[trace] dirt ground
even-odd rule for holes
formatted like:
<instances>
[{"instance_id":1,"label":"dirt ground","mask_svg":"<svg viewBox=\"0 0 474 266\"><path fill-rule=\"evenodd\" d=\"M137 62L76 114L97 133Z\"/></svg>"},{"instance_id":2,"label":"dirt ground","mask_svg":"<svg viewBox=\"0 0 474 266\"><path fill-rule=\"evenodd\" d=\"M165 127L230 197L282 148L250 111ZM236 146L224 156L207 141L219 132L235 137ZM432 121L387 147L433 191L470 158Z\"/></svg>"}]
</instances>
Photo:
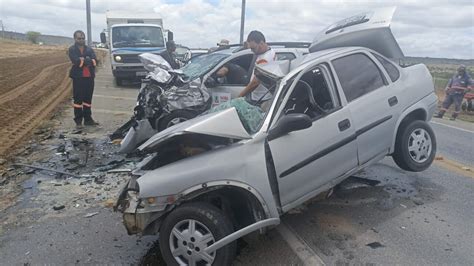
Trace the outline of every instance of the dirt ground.
<instances>
[{"instance_id":1,"label":"dirt ground","mask_svg":"<svg viewBox=\"0 0 474 266\"><path fill-rule=\"evenodd\" d=\"M28 136L30 132L49 116L57 106L71 95L71 83L68 73L70 63L67 57L67 46L40 46L22 42L9 41L1 40L0 45L0 123L0 158L5 158L15 145Z\"/></svg>"}]
</instances>

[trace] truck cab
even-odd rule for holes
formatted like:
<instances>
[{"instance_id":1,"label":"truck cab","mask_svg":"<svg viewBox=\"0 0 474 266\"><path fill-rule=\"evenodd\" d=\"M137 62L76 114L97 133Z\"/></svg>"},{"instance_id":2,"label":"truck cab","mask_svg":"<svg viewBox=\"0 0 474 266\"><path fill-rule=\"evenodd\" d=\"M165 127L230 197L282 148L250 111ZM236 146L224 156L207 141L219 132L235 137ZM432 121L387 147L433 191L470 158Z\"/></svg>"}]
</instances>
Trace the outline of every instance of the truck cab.
<instances>
[{"instance_id":1,"label":"truck cab","mask_svg":"<svg viewBox=\"0 0 474 266\"><path fill-rule=\"evenodd\" d=\"M145 52L158 54L166 49L166 40L172 38L172 32L163 29L163 23L161 18L157 17L157 14L145 14L133 15L117 12L108 11L106 16L108 29L107 28L108 39L105 32L101 33L101 43L108 43L109 51L111 59L111 63L112 71L118 86L122 85L123 80L130 80L145 77L147 73L139 59L138 55ZM169 35L165 37L165 32Z\"/></svg>"}]
</instances>

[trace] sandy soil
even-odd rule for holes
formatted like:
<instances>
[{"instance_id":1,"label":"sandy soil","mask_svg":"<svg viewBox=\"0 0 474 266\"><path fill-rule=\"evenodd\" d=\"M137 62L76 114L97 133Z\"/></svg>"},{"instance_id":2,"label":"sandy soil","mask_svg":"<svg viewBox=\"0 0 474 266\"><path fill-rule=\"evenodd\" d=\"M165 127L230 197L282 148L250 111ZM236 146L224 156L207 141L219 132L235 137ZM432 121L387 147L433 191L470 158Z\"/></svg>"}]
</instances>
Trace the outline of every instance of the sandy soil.
<instances>
[{"instance_id":1,"label":"sandy soil","mask_svg":"<svg viewBox=\"0 0 474 266\"><path fill-rule=\"evenodd\" d=\"M68 76L69 62L64 47L56 47L52 46L42 47L19 42L16 46L11 41L7 42L3 41L0 45L0 93L0 156L5 157L7 152L16 144L27 136L29 132L50 115L56 106L70 95L70 80Z\"/></svg>"}]
</instances>

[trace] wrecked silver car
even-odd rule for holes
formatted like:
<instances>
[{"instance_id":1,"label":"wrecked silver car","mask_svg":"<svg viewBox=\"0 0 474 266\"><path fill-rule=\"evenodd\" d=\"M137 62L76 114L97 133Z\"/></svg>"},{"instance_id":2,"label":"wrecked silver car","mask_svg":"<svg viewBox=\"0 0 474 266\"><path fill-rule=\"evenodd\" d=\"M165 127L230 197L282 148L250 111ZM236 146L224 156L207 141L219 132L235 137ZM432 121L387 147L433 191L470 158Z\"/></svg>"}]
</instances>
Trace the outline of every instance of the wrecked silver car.
<instances>
[{"instance_id":1,"label":"wrecked silver car","mask_svg":"<svg viewBox=\"0 0 474 266\"><path fill-rule=\"evenodd\" d=\"M393 59L402 58L403 54L389 28L394 9L386 9L356 16L333 25L318 35L310 48L311 54L291 61L281 61L257 67L256 74L263 84L276 87L269 111L263 115L256 132L251 132L245 128L242 117L235 107L209 113L181 123L157 133L137 149L149 155L137 166L117 202L116 208L122 212L125 226L130 234L159 234L159 242L162 255L168 264L183 264L230 265L236 250L236 239L255 231L280 223L280 216L317 195L333 187L351 175L387 156L391 156L402 169L409 171L423 171L431 165L436 151L436 138L428 123L434 112L437 101L431 76L426 67L421 64L403 68L394 63Z\"/></svg>"},{"instance_id":2,"label":"wrecked silver car","mask_svg":"<svg viewBox=\"0 0 474 266\"><path fill-rule=\"evenodd\" d=\"M221 50L194 58L186 65L178 70L173 70L161 56L148 53L141 54L139 58L149 72L146 79L142 80L142 85L137 98L137 104L134 110L134 116L124 125L118 129L111 135L111 139L123 139L120 150L123 154L132 152L143 142L158 132L199 115L213 107L226 102L237 97L249 82L255 61L253 53L248 49L244 49L239 45L225 50ZM291 60L300 56L308 51L309 43L271 43L278 60ZM227 64L232 64L242 69L243 76L231 79L217 77L216 72Z\"/></svg>"}]
</instances>

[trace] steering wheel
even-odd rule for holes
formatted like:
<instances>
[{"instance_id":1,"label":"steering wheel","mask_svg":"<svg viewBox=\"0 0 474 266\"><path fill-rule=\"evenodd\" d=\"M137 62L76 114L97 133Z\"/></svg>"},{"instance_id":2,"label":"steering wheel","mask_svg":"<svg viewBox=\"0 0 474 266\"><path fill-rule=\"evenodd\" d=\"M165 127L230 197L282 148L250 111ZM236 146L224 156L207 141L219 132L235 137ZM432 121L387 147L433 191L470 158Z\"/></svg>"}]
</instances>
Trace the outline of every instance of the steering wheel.
<instances>
[{"instance_id":1,"label":"steering wheel","mask_svg":"<svg viewBox=\"0 0 474 266\"><path fill-rule=\"evenodd\" d=\"M298 80L298 82L300 82L305 86L303 86L308 96L310 105L311 105L310 107L315 111L322 112L320 113L324 114L327 112L315 101L313 93L312 88L308 83L302 80Z\"/></svg>"}]
</instances>

